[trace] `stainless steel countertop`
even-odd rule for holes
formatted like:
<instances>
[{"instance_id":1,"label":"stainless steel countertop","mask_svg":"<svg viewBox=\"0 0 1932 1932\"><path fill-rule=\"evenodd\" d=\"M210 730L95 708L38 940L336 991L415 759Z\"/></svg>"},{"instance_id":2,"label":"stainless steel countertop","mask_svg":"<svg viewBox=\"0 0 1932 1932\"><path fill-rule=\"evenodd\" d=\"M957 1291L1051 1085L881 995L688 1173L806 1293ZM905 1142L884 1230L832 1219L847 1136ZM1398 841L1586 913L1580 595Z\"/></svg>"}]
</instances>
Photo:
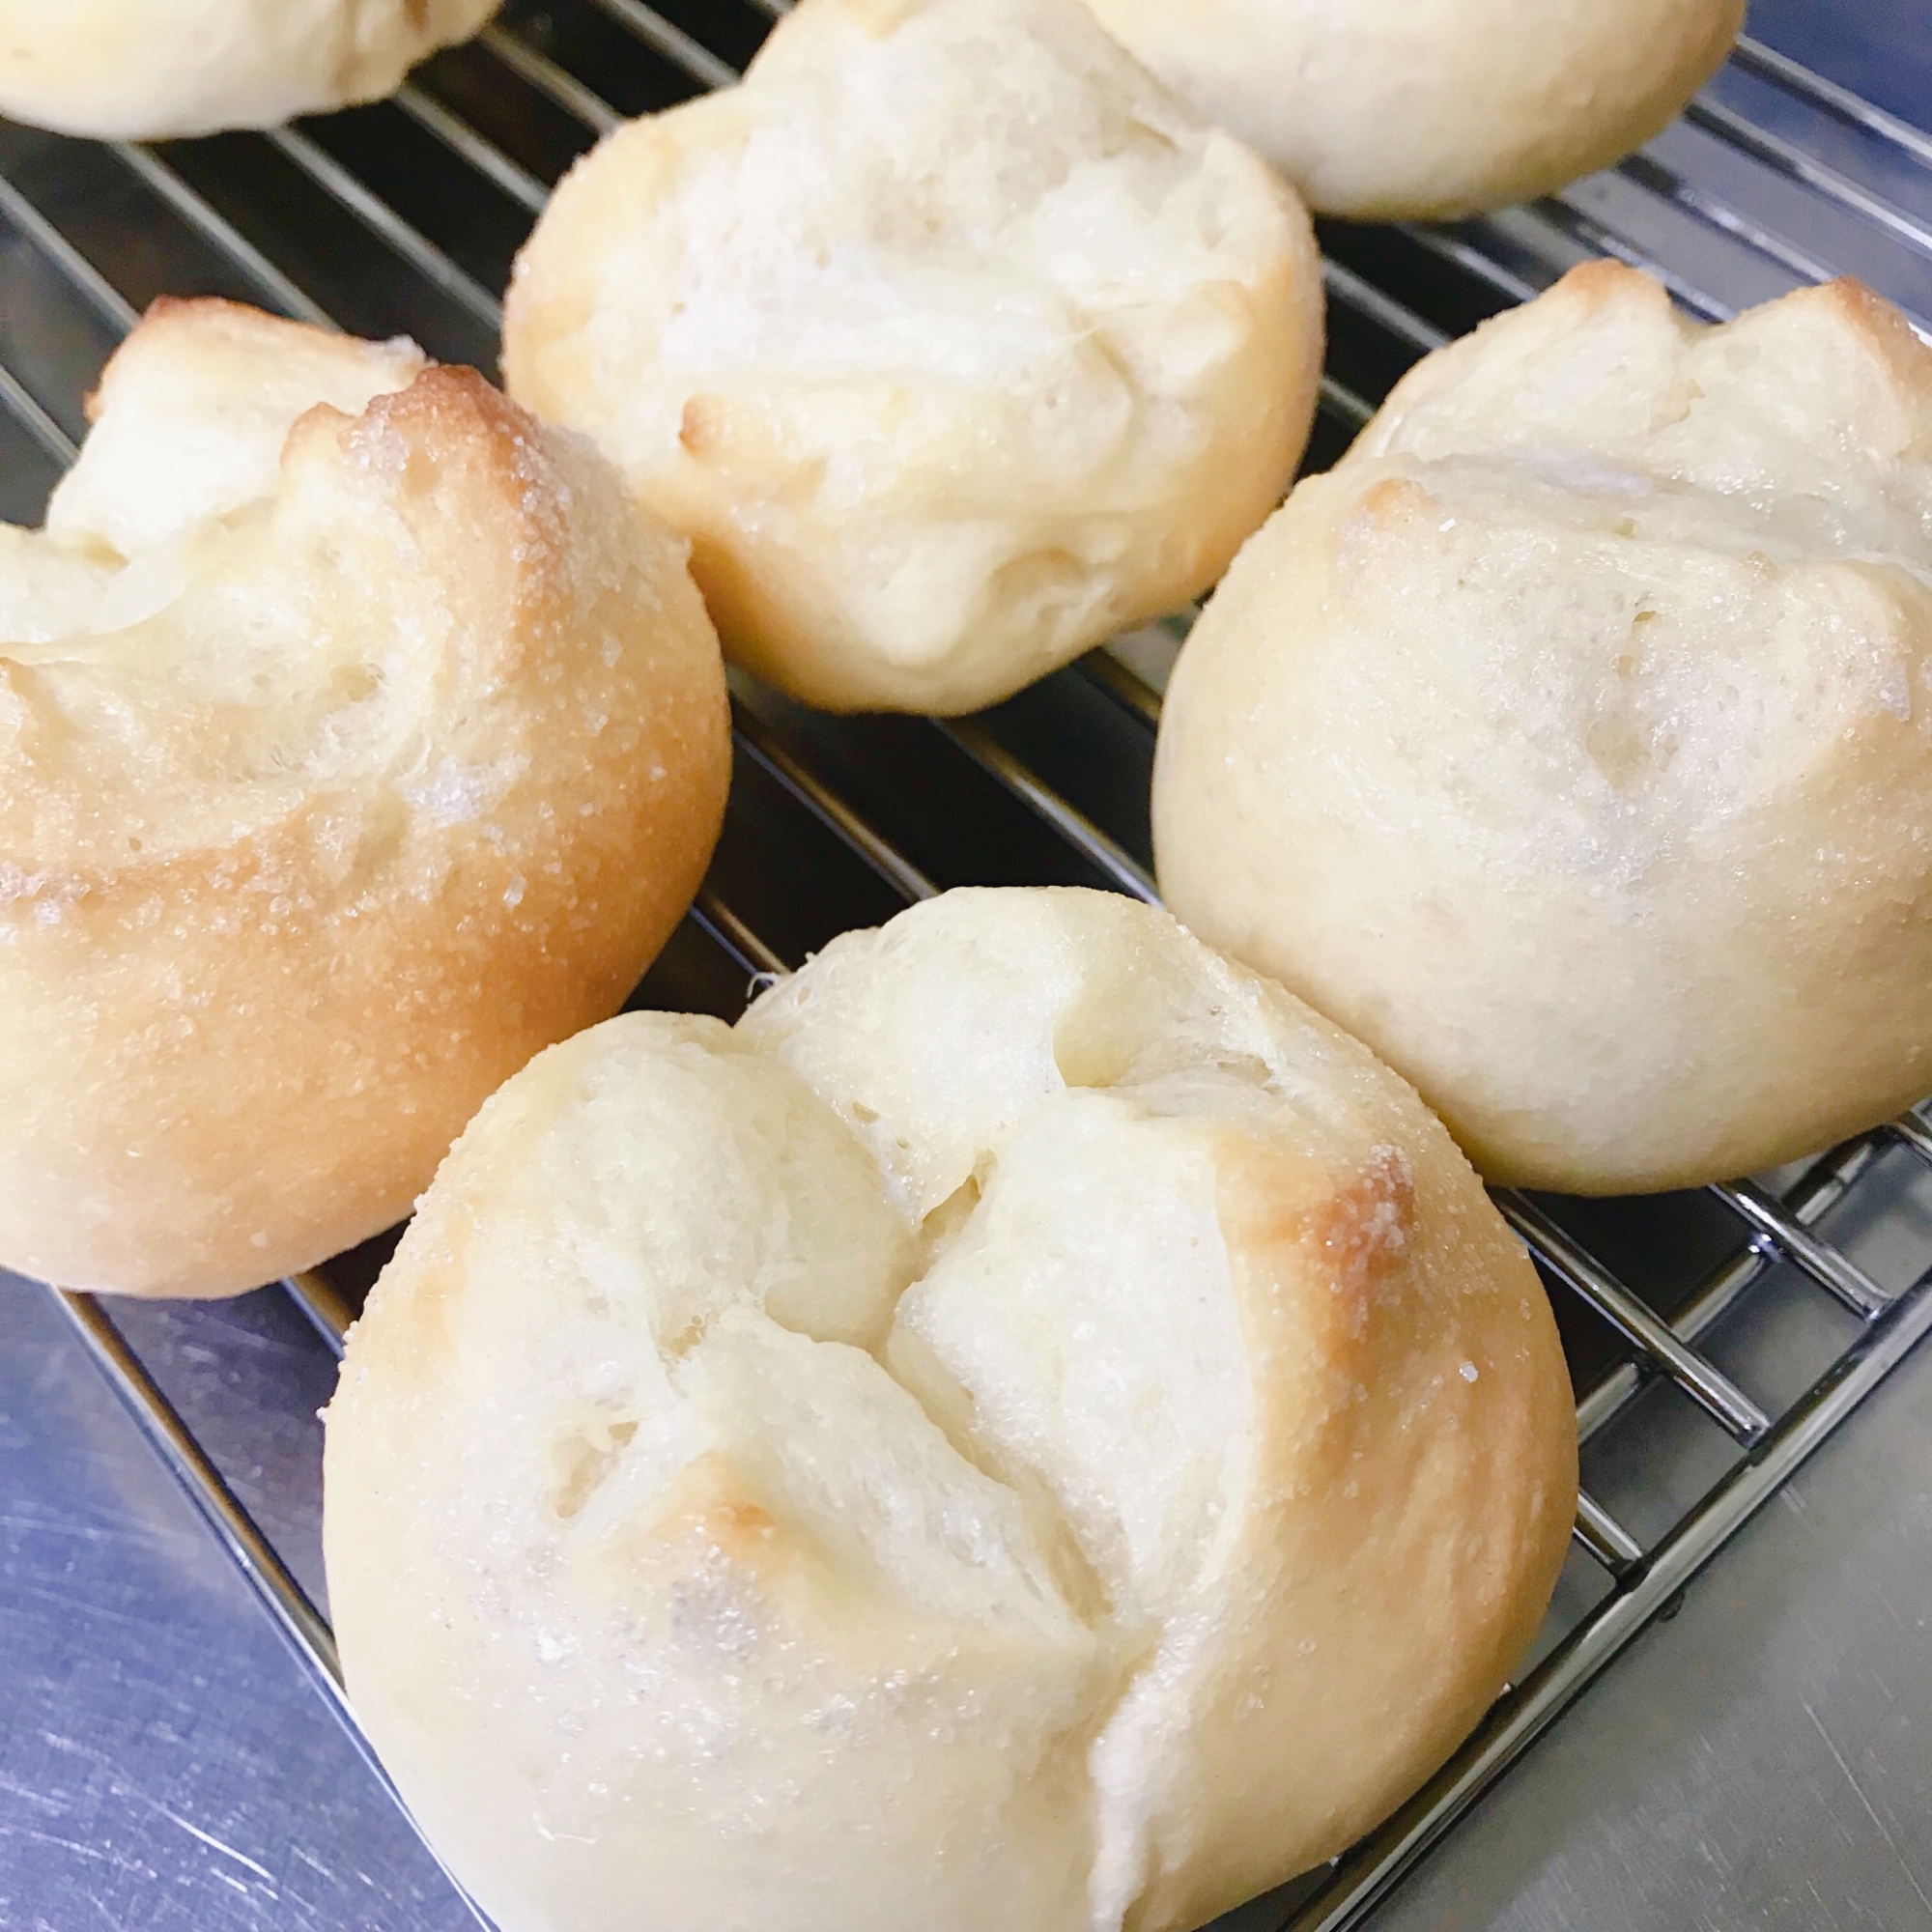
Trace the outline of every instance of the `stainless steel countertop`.
<instances>
[{"instance_id":1,"label":"stainless steel countertop","mask_svg":"<svg viewBox=\"0 0 1932 1932\"><path fill-rule=\"evenodd\" d=\"M175 1487L42 1289L0 1273L0 1926L11 1932L220 1932L264 1926L440 1932L475 1926L182 1492ZM285 1299L261 1293L235 1303L135 1310L131 1322L186 1411L211 1433L225 1467L306 1579L319 1584L319 1427L314 1413L332 1384L332 1363Z\"/></svg>"},{"instance_id":2,"label":"stainless steel countertop","mask_svg":"<svg viewBox=\"0 0 1932 1932\"><path fill-rule=\"evenodd\" d=\"M1922 1347L1690 1588L1677 1616L1652 1627L1374 1920L1395 1932L1472 1928L1502 1932L1918 1932L1932 1925L1932 1351ZM1816 1302L1794 1294L1742 1310L1713 1353L1747 1386L1782 1392L1831 1346ZM1932 1177L1897 1171L1880 1199L1860 1202L1864 1228L1848 1244L1880 1276L1901 1284L1932 1259ZM1585 1469L1607 1502L1646 1485L1645 1461L1674 1456L1685 1417L1632 1411L1608 1454L1626 1461L1621 1486L1591 1457Z\"/></svg>"}]
</instances>

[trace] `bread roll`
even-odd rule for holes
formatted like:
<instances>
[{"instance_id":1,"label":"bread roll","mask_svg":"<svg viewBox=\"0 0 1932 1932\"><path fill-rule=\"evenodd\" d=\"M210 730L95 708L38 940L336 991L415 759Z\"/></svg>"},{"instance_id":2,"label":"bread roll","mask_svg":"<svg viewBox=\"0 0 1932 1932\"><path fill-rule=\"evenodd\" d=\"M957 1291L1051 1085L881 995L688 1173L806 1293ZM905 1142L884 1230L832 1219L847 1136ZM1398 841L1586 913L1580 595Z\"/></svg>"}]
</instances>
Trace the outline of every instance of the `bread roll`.
<instances>
[{"instance_id":1,"label":"bread roll","mask_svg":"<svg viewBox=\"0 0 1932 1932\"><path fill-rule=\"evenodd\" d=\"M1688 324L1643 274L1598 263L1416 367L1331 474L1306 482L1245 550L1184 647L1167 698L1153 785L1158 875L1179 917L1357 1033L1418 1086L1487 1176L1500 1181L1592 1193L1687 1186L1776 1166L1875 1123L1932 1090L1932 355L1891 307L1848 281L1797 293L1717 328Z\"/></svg>"},{"instance_id":2,"label":"bread roll","mask_svg":"<svg viewBox=\"0 0 1932 1932\"><path fill-rule=\"evenodd\" d=\"M270 127L299 115L379 98L396 89L408 69L437 48L470 37L495 11L498 0L0 0L0 114L83 137L140 140L198 135L225 128Z\"/></svg>"},{"instance_id":3,"label":"bread roll","mask_svg":"<svg viewBox=\"0 0 1932 1932\"><path fill-rule=\"evenodd\" d=\"M613 473L579 440L542 430L470 371L429 366L410 344L359 344L217 301L160 304L116 354L93 403L95 428L39 534L0 526L0 1265L77 1287L192 1295L235 1291L316 1262L400 1218L479 1100L540 1047L614 1010L686 906L719 827L729 756L721 658L676 539L640 524Z\"/></svg>"},{"instance_id":4,"label":"bread roll","mask_svg":"<svg viewBox=\"0 0 1932 1932\"><path fill-rule=\"evenodd\" d=\"M1176 608L1208 585L1286 489L1311 422L1321 347L1320 270L1305 212L1253 154L1199 124L1099 32L1074 0L806 0L777 27L741 86L619 129L565 179L519 261L507 306L503 363L511 392L540 414L594 435L646 505L694 538L693 568L730 654L796 696L833 709L969 710L1005 696L1122 628Z\"/></svg>"},{"instance_id":5,"label":"bread roll","mask_svg":"<svg viewBox=\"0 0 1932 1932\"><path fill-rule=\"evenodd\" d=\"M1087 0L1099 18L1134 54L1201 112L1258 148L1287 175L1318 213L1361 219L1453 218L1545 194L1629 153L1666 127L1725 58L1743 23L1746 0Z\"/></svg>"},{"instance_id":6,"label":"bread roll","mask_svg":"<svg viewBox=\"0 0 1932 1932\"><path fill-rule=\"evenodd\" d=\"M778 1932L1179 1932L1341 1848L1406 1794L1473 1724L1535 1632L1567 1546L1575 1498L1575 1419L1552 1320L1532 1269L1436 1121L1356 1042L1143 905L1087 891L956 891L833 945L729 1030L710 1019L628 1014L542 1055L486 1104L445 1163L353 1335L326 1434L326 1544L330 1595L355 1709L432 1840L505 1932L701 1932L747 1925Z\"/></svg>"}]
</instances>

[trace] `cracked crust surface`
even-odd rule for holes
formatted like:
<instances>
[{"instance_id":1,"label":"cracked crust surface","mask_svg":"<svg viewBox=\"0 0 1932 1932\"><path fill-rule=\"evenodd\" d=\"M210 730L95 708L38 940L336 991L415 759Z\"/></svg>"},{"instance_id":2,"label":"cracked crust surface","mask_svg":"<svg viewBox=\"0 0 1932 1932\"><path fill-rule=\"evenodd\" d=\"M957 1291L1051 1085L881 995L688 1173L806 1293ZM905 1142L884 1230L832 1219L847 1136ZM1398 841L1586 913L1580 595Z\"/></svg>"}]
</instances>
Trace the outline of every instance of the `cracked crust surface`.
<instances>
[{"instance_id":1,"label":"cracked crust surface","mask_svg":"<svg viewBox=\"0 0 1932 1932\"><path fill-rule=\"evenodd\" d=\"M76 1287L184 1294L234 1292L322 1260L401 1218L479 1100L533 1052L616 1009L695 892L720 819L729 756L721 662L677 539L640 526L616 479L587 447L538 426L470 371L429 366L410 344L360 344L221 302L161 304L108 364L85 452L52 499L45 531L0 529L0 1264Z\"/></svg>"},{"instance_id":2,"label":"cracked crust surface","mask_svg":"<svg viewBox=\"0 0 1932 1932\"><path fill-rule=\"evenodd\" d=\"M1802 291L1714 328L1687 323L1648 277L1600 262L1416 366L1332 473L1304 483L1245 549L1183 649L1165 705L1153 789L1157 861L1168 900L1191 925L1348 1026L1413 1082L1492 1180L1595 1194L1687 1186L1772 1168L1874 1124L1932 1088L1932 355L1889 305L1851 281Z\"/></svg>"},{"instance_id":3,"label":"cracked crust surface","mask_svg":"<svg viewBox=\"0 0 1932 1932\"><path fill-rule=\"evenodd\" d=\"M1321 348L1321 272L1306 212L1256 155L1192 117L1068 0L806 0L775 29L741 85L620 128L570 172L519 260L506 308L503 368L520 402L597 438L646 505L694 539L694 569L729 653L795 696L831 708L958 712L995 701L1130 625L1175 609L1208 586L1287 488L1312 418Z\"/></svg>"},{"instance_id":4,"label":"cracked crust surface","mask_svg":"<svg viewBox=\"0 0 1932 1932\"><path fill-rule=\"evenodd\" d=\"M1568 1544L1576 1457L1567 1375L1537 1277L1437 1122L1358 1044L1146 907L1094 892L958 891L831 946L739 1023L631 1014L551 1050L491 1099L452 1152L355 1332L327 1427L327 1549L332 1605L356 1711L434 1840L506 1932L628 1932L642 1895L667 1932L730 1923L793 1932L1187 1927L1339 1849L1415 1786L1478 1717L1534 1633Z\"/></svg>"}]
</instances>

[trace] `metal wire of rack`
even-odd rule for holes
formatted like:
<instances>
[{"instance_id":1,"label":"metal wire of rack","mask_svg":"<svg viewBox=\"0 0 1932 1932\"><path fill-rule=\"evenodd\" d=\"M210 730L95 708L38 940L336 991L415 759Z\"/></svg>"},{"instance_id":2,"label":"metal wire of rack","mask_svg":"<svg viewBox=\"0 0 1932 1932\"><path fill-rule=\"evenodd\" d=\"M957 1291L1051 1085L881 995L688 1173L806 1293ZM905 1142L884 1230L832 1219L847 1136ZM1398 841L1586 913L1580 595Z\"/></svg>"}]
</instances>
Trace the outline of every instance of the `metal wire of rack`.
<instances>
[{"instance_id":1,"label":"metal wire of rack","mask_svg":"<svg viewBox=\"0 0 1932 1932\"><path fill-rule=\"evenodd\" d=\"M543 10L513 0L476 43L436 58L390 101L301 127L185 143L95 147L0 125L0 514L24 522L76 451L82 391L146 299L169 290L223 293L326 326L413 333L433 354L491 368L508 258L569 159L627 116L730 81L787 0L559 0ZM1274 1900L1268 1921L1285 1932L1352 1928L1605 1669L1932 1328L1932 1268L1898 1292L1877 1283L1820 1230L1890 1148L1932 1168L1932 1128L1915 1113L1832 1151L1780 1187L1747 1179L1706 1193L1733 1238L1668 1305L1631 1287L1560 1204L1502 1192L1497 1201L1572 1319L1596 1323L1594 1347L1574 1348L1580 1439L1588 1445L1650 1389L1677 1390L1731 1445L1727 1466L1666 1527L1641 1535L1585 1490L1575 1541L1599 1588L1428 1787L1360 1846ZM1153 898L1144 813L1151 727L1183 619L1138 634L987 715L949 721L817 719L733 672L734 798L718 865L639 1000L732 1011L750 982L781 972L832 932L969 879L1067 880ZM1688 311L1711 319L1842 266L1855 267L1932 331L1932 140L1748 38L1682 125L1615 169L1528 209L1449 228L1323 229L1332 336L1310 468L1332 461L1407 363L1590 254L1605 251L1660 273ZM329 1626L98 1298L48 1291L354 1738ZM1856 1318L1854 1337L1794 1400L1764 1406L1700 1346L1781 1265ZM281 1285L338 1356L356 1299L327 1268ZM1716 144L1725 165L1705 166L1686 142Z\"/></svg>"}]
</instances>

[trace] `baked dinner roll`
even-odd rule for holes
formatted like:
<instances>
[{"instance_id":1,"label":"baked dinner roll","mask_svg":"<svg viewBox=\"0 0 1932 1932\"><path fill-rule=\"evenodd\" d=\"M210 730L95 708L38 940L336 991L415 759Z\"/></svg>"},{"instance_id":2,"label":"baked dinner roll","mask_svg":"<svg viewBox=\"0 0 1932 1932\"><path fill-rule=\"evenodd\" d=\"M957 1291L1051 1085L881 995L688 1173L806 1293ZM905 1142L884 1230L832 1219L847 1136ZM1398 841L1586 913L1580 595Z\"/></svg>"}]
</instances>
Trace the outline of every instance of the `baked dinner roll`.
<instances>
[{"instance_id":1,"label":"baked dinner roll","mask_svg":"<svg viewBox=\"0 0 1932 1932\"><path fill-rule=\"evenodd\" d=\"M618 129L565 179L519 261L507 306L503 363L511 392L540 414L596 436L646 505L694 539L693 568L730 654L794 696L830 708L959 713L1005 696L1122 628L1176 608L1208 585L1287 488L1311 421L1321 346L1320 269L1304 210L1253 154L1202 126L1106 38L1073 0L806 0L776 28L741 86Z\"/></svg>"},{"instance_id":2,"label":"baked dinner roll","mask_svg":"<svg viewBox=\"0 0 1932 1932\"><path fill-rule=\"evenodd\" d=\"M1417 366L1330 475L1306 482L1245 550L1182 650L1163 717L1153 790L1158 875L1179 916L1355 1032L1413 1081L1492 1179L1589 1193L1686 1186L1775 1166L1873 1124L1932 1090L1932 358L1889 306L1851 282L1802 291L1713 329L1686 323L1648 277L1599 263Z\"/></svg>"},{"instance_id":3,"label":"baked dinner roll","mask_svg":"<svg viewBox=\"0 0 1932 1932\"><path fill-rule=\"evenodd\" d=\"M470 371L429 366L411 344L361 344L220 302L160 303L112 358L92 405L95 428L38 533L0 526L0 1265L73 1286L150 1293L229 1293L315 1263L400 1218L479 1100L541 1047L615 1009L695 892L722 815L729 752L722 662L677 540L639 522L614 474L581 440L544 431Z\"/></svg>"},{"instance_id":4,"label":"baked dinner roll","mask_svg":"<svg viewBox=\"0 0 1932 1932\"><path fill-rule=\"evenodd\" d=\"M1317 212L1360 219L1453 218L1543 194L1615 161L1665 128L1725 58L1743 24L1746 0L1087 0L1103 24L1196 108L1258 148L1288 175Z\"/></svg>"},{"instance_id":5,"label":"baked dinner roll","mask_svg":"<svg viewBox=\"0 0 1932 1932\"><path fill-rule=\"evenodd\" d=\"M1145 906L1095 892L960 890L834 944L729 1029L713 1020L634 1013L544 1053L488 1102L445 1162L353 1335L326 1434L326 1550L332 1606L355 1711L430 1837L505 1932L707 1932L725 1925L781 1932L1179 1932L1342 1847L1408 1792L1473 1724L1535 1632L1567 1546L1576 1490L1575 1417L1551 1318L1533 1271L1438 1122L1358 1043Z\"/></svg>"},{"instance_id":6,"label":"baked dinner roll","mask_svg":"<svg viewBox=\"0 0 1932 1932\"><path fill-rule=\"evenodd\" d=\"M472 36L495 11L498 0L0 0L0 114L76 135L120 139L154 139L272 126L296 116L372 99L395 90L409 68L437 48Z\"/></svg>"}]
</instances>

